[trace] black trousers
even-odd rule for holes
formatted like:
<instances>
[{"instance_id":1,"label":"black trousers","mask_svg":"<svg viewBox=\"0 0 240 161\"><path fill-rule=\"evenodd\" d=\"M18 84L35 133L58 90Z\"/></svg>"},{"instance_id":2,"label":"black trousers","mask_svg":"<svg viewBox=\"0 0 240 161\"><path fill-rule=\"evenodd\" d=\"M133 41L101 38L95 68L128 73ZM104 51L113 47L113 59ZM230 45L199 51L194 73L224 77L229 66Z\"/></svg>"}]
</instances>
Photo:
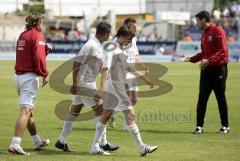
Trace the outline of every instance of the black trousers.
<instances>
[{"instance_id":1,"label":"black trousers","mask_svg":"<svg viewBox=\"0 0 240 161\"><path fill-rule=\"evenodd\" d=\"M221 121L222 126L224 126L228 127L228 107L225 94L226 87L226 83L228 72L227 63L226 65L219 67L208 67L203 70L201 70L200 77L200 81L199 94L197 108L197 126L199 126L203 127L205 114L206 113L207 103L212 90L214 91L216 99L217 99L218 107L220 115Z\"/></svg>"}]
</instances>

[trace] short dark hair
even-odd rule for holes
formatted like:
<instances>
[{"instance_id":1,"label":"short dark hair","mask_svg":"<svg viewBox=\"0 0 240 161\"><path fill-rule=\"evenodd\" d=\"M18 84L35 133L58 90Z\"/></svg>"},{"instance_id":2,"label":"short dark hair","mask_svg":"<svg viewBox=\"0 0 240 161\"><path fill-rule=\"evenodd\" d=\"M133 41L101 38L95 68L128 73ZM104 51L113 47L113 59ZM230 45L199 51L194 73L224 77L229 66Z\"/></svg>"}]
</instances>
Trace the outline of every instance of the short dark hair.
<instances>
[{"instance_id":1,"label":"short dark hair","mask_svg":"<svg viewBox=\"0 0 240 161\"><path fill-rule=\"evenodd\" d=\"M44 18L41 14L37 13L32 13L25 18L26 26L25 24L26 29L30 29L34 27L37 27L40 23L40 21Z\"/></svg>"},{"instance_id":2,"label":"short dark hair","mask_svg":"<svg viewBox=\"0 0 240 161\"><path fill-rule=\"evenodd\" d=\"M211 21L211 17L209 12L205 11L203 11L199 12L199 13L195 15L195 17L201 19L199 20L205 19L206 22L210 22Z\"/></svg>"},{"instance_id":3,"label":"short dark hair","mask_svg":"<svg viewBox=\"0 0 240 161\"><path fill-rule=\"evenodd\" d=\"M127 26L121 26L118 30L116 36L118 37L122 37L120 36L125 37L131 36L134 37L135 35L133 31L131 31L131 29Z\"/></svg>"},{"instance_id":4,"label":"short dark hair","mask_svg":"<svg viewBox=\"0 0 240 161\"><path fill-rule=\"evenodd\" d=\"M123 23L123 25L129 25L129 23L136 23L136 20L132 18L129 18L129 17L125 19Z\"/></svg>"},{"instance_id":5,"label":"short dark hair","mask_svg":"<svg viewBox=\"0 0 240 161\"><path fill-rule=\"evenodd\" d=\"M111 25L108 23L104 22L100 22L97 26L96 31L96 35L105 35L106 33L110 33L111 31Z\"/></svg>"}]
</instances>

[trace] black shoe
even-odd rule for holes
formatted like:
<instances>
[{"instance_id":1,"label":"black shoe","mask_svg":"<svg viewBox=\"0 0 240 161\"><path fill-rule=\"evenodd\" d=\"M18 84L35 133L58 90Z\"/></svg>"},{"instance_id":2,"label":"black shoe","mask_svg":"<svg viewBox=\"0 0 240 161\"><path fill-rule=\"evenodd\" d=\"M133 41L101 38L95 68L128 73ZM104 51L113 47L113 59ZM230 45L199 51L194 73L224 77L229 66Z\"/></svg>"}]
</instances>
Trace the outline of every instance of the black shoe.
<instances>
[{"instance_id":1,"label":"black shoe","mask_svg":"<svg viewBox=\"0 0 240 161\"><path fill-rule=\"evenodd\" d=\"M226 134L230 132L230 128L228 127L223 127L225 126L221 127L217 133L222 134Z\"/></svg>"},{"instance_id":2,"label":"black shoe","mask_svg":"<svg viewBox=\"0 0 240 161\"><path fill-rule=\"evenodd\" d=\"M59 139L55 144L55 147L59 149L61 149L66 152L75 152L69 148L67 144L62 144Z\"/></svg>"},{"instance_id":3,"label":"black shoe","mask_svg":"<svg viewBox=\"0 0 240 161\"><path fill-rule=\"evenodd\" d=\"M194 134L202 134L203 132L203 128L199 126L198 125L193 133Z\"/></svg>"},{"instance_id":4,"label":"black shoe","mask_svg":"<svg viewBox=\"0 0 240 161\"><path fill-rule=\"evenodd\" d=\"M100 144L100 148L101 148L105 151L114 151L120 148L119 147L118 145L111 144L113 143L108 142L106 145L102 146Z\"/></svg>"}]
</instances>

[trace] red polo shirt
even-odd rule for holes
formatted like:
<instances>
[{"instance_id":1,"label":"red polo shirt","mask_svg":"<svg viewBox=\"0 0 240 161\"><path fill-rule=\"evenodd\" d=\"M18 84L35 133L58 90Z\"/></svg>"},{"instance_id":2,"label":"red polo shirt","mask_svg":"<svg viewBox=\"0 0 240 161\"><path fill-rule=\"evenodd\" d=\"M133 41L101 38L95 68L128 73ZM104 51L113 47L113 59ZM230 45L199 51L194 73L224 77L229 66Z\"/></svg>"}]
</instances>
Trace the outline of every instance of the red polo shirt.
<instances>
[{"instance_id":1,"label":"red polo shirt","mask_svg":"<svg viewBox=\"0 0 240 161\"><path fill-rule=\"evenodd\" d=\"M20 34L20 35L17 42L16 51L16 57L15 72L18 76L19 75L29 72L33 72L40 76L44 77L48 77L48 72L46 66L46 52L45 50L46 44L45 40L44 35L39 32L36 28L33 28L29 30L26 30Z\"/></svg>"},{"instance_id":2,"label":"red polo shirt","mask_svg":"<svg viewBox=\"0 0 240 161\"><path fill-rule=\"evenodd\" d=\"M228 48L226 40L226 35L224 31L221 27L210 24L210 26L206 29L204 31L202 35L201 42L201 46L202 52L195 55L190 58L190 62L196 63L197 62L203 60L201 59L206 59L210 62L210 66L221 66L227 63L228 63Z\"/></svg>"}]
</instances>

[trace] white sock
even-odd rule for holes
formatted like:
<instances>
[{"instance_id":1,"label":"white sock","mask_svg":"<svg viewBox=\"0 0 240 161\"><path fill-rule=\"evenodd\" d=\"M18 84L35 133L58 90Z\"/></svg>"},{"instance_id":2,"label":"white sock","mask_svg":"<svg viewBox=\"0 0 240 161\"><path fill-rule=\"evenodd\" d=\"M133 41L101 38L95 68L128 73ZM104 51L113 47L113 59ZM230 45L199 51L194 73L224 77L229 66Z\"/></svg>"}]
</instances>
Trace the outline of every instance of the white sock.
<instances>
[{"instance_id":1,"label":"white sock","mask_svg":"<svg viewBox=\"0 0 240 161\"><path fill-rule=\"evenodd\" d=\"M109 142L107 142L106 129L106 125L105 127L101 137L100 145L104 146L105 145Z\"/></svg>"},{"instance_id":2,"label":"white sock","mask_svg":"<svg viewBox=\"0 0 240 161\"><path fill-rule=\"evenodd\" d=\"M106 130L106 125L105 128L101 137L100 141L100 145L102 145L102 146L107 144ZM100 116L95 116L95 123L98 124L96 123L100 121Z\"/></svg>"},{"instance_id":3,"label":"white sock","mask_svg":"<svg viewBox=\"0 0 240 161\"><path fill-rule=\"evenodd\" d=\"M123 116L122 125L123 123L123 130L128 130L128 124L127 120L125 116Z\"/></svg>"},{"instance_id":4,"label":"white sock","mask_svg":"<svg viewBox=\"0 0 240 161\"><path fill-rule=\"evenodd\" d=\"M66 144L67 142L67 137L71 131L72 129L73 122L76 118L76 116L74 116L71 114L69 112L64 122L63 128L60 135L59 139L61 144Z\"/></svg>"},{"instance_id":5,"label":"white sock","mask_svg":"<svg viewBox=\"0 0 240 161\"><path fill-rule=\"evenodd\" d=\"M132 124L134 125L130 125L128 126L128 130L131 134L132 132L133 137L134 135L135 141L137 144L140 150L141 148L144 144L141 137L139 130L136 124Z\"/></svg>"},{"instance_id":6,"label":"white sock","mask_svg":"<svg viewBox=\"0 0 240 161\"><path fill-rule=\"evenodd\" d=\"M15 137L15 135L12 139L11 146L20 146L21 140L21 138L19 137Z\"/></svg>"},{"instance_id":7,"label":"white sock","mask_svg":"<svg viewBox=\"0 0 240 161\"><path fill-rule=\"evenodd\" d=\"M95 116L94 120L95 122L95 124L98 124L96 123L100 121L100 116Z\"/></svg>"},{"instance_id":8,"label":"white sock","mask_svg":"<svg viewBox=\"0 0 240 161\"><path fill-rule=\"evenodd\" d=\"M97 122L96 126L96 130L94 140L92 145L92 149L100 148L99 147L99 143L101 139L102 133L103 135L104 130L106 127L106 125L100 122Z\"/></svg>"},{"instance_id":9,"label":"white sock","mask_svg":"<svg viewBox=\"0 0 240 161\"><path fill-rule=\"evenodd\" d=\"M35 144L36 145L40 145L42 141L39 135L37 134L35 135L33 135L32 138Z\"/></svg>"}]
</instances>

